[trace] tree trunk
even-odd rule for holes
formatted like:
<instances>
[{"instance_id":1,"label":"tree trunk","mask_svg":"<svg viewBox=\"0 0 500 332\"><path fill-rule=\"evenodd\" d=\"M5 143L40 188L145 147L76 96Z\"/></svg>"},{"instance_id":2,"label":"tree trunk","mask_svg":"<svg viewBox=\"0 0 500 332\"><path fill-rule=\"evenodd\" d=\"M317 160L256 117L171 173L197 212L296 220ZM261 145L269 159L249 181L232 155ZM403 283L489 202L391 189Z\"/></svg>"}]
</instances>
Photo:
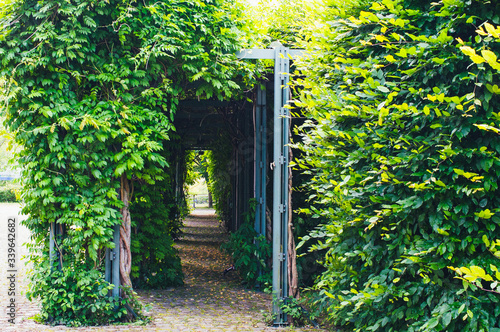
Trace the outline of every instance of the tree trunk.
<instances>
[{"instance_id":1,"label":"tree trunk","mask_svg":"<svg viewBox=\"0 0 500 332\"><path fill-rule=\"evenodd\" d=\"M121 285L132 288L130 276L132 260L131 251L131 218L129 209L129 205L131 193L131 189L129 181L127 178L126 174L122 174L121 179L121 184L120 189L121 199L124 205L121 210L122 218L122 223L120 229L120 277Z\"/></svg>"},{"instance_id":2,"label":"tree trunk","mask_svg":"<svg viewBox=\"0 0 500 332\"><path fill-rule=\"evenodd\" d=\"M268 243L272 244L273 242L273 232L272 213L270 209L266 205L266 215L265 213L266 219L266 239ZM273 255L271 254L268 259L267 264L268 266L272 267L273 261Z\"/></svg>"},{"instance_id":3,"label":"tree trunk","mask_svg":"<svg viewBox=\"0 0 500 332\"><path fill-rule=\"evenodd\" d=\"M209 208L213 208L213 198L211 193L209 190L208 195L208 206Z\"/></svg>"}]
</instances>

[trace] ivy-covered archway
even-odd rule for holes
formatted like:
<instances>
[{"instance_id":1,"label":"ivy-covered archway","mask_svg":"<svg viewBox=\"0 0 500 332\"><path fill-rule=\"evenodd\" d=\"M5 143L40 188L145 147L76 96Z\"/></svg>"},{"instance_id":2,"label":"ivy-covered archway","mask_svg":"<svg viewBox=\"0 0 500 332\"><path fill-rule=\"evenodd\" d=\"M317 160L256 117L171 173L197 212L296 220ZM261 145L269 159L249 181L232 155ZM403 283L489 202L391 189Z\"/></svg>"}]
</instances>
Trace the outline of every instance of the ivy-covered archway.
<instances>
[{"instance_id":1,"label":"ivy-covered archway","mask_svg":"<svg viewBox=\"0 0 500 332\"><path fill-rule=\"evenodd\" d=\"M282 299L295 292L296 272L290 269L289 260L294 261L289 212L289 139L288 80L289 62L294 52L278 44L272 49L241 52L241 23L237 18L239 9L230 1L209 1L193 0L160 2L112 1L21 1L15 4L3 22L10 28L1 35L0 52L3 56L0 73L7 83L7 97L1 102L8 126L23 149L18 156L22 168L24 212L29 215L25 225L34 233L31 260L35 265L28 297L42 299L42 320L60 323L93 325L135 316L132 286L156 288L182 284L182 275L172 239L179 232L182 218L187 211L183 188L186 166L185 150L203 143L203 136L191 143L183 128L183 118L189 108L203 103L205 110L211 103L218 116L212 125L218 130L222 119L235 142L231 175L232 194L229 229L238 230L251 198L257 198L255 231L266 236L266 189L268 150L266 122L271 117L273 125L272 169L273 289L276 297ZM258 69L246 59L274 59L274 115L267 117L265 91L260 84L251 104L244 101L250 97L241 91L249 90L257 81ZM286 316L275 306L276 325L286 324ZM209 128L208 113L201 113L200 127Z\"/></svg>"},{"instance_id":2,"label":"ivy-covered archway","mask_svg":"<svg viewBox=\"0 0 500 332\"><path fill-rule=\"evenodd\" d=\"M131 286L134 275L153 273L161 260L170 269L180 271L169 239L182 215L174 189L180 177L175 167L179 142L173 122L180 101L185 99L220 100L241 98L242 87L252 83L255 71L250 63L238 60L234 54L241 48L238 9L231 1L94 1L17 1L2 22L3 27L0 45L1 63L0 74L6 81L6 99L1 103L9 128L22 148L17 158L22 166L24 213L29 215L25 225L34 233L31 260L34 264L29 298L40 297L42 306L41 317L47 321L76 324L98 324L119 319L126 314L131 294L124 290L121 295L124 306L116 312L117 298L106 296L113 288L104 275L106 256L120 255L114 274L126 288ZM149 240L152 234L166 238L165 251L157 251ZM118 244L113 245L113 229L119 230ZM178 277L167 282L179 283Z\"/></svg>"}]
</instances>

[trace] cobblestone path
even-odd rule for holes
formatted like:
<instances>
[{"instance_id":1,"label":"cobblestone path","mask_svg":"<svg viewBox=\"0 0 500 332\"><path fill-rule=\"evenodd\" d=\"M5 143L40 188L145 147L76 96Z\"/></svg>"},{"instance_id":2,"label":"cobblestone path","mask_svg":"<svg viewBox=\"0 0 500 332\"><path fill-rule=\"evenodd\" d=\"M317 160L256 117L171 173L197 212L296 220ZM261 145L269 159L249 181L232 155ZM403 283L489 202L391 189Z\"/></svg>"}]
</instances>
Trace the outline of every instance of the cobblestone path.
<instances>
[{"instance_id":1,"label":"cobblestone path","mask_svg":"<svg viewBox=\"0 0 500 332\"><path fill-rule=\"evenodd\" d=\"M231 272L224 278L221 272L231 265L230 257L220 252L219 248L226 235L213 215L213 210L196 210L185 222L184 235L175 245L180 251L185 279L185 286L165 290L137 291L143 303L151 308L146 314L151 317L151 323L145 326L129 325L117 325L98 327L71 328L63 326L48 326L35 323L32 318L38 311L37 304L29 302L24 295L17 295L16 325L8 324L6 311L9 301L8 290L9 284L6 261L7 243L7 228L5 224L8 216L19 215L19 206L15 204L0 204L0 315L0 331L150 331L319 331L316 329L272 328L265 325L261 311L268 311L272 301L269 295L244 289L240 284L236 273ZM26 274L27 268L23 263L18 275L17 288L25 292L27 285ZM20 225L17 231L19 240L25 242L29 240L29 231ZM26 254L26 249L22 246L20 254Z\"/></svg>"}]
</instances>

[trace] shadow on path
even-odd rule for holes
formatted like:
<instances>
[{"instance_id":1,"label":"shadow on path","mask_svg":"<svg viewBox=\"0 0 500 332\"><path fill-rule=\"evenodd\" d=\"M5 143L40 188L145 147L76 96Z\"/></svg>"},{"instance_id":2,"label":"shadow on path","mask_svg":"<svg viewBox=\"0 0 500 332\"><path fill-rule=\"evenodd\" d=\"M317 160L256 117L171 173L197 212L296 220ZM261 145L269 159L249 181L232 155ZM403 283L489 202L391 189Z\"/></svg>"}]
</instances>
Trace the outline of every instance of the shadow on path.
<instances>
[{"instance_id":1,"label":"shadow on path","mask_svg":"<svg viewBox=\"0 0 500 332\"><path fill-rule=\"evenodd\" d=\"M240 280L235 272L231 272L224 278L221 272L232 264L230 257L219 250L220 244L228 237L216 219L213 210L201 209L196 211L185 220L185 233L174 245L179 249L185 276L185 286L160 290L138 290L137 292L142 302L151 308L147 313L152 319L151 323L145 326L133 325L116 325L96 327L84 327L48 326L35 323L32 318L39 310L37 302L29 302L23 295L17 296L18 304L16 324L12 325L6 322L4 309L0 310L0 331L78 331L82 332L93 331L278 331L282 330L293 331L309 331L291 328L279 329L266 326L263 320L261 310L268 312L271 304L271 297L266 294L245 289L240 284ZM0 216L19 215L19 206L13 205L0 205ZM0 301L4 306L7 300L6 296L5 267L0 273L3 277L0 282ZM23 292L27 290L26 266L20 272L19 286ZM21 242L29 242L29 230L20 226L19 233ZM6 243L2 229L0 233L0 248ZM23 249L23 254L28 253Z\"/></svg>"},{"instance_id":2,"label":"shadow on path","mask_svg":"<svg viewBox=\"0 0 500 332\"><path fill-rule=\"evenodd\" d=\"M161 291L152 291L149 296L155 296L154 302L164 307L165 311L156 315L161 317L161 322L155 317L155 325L161 329L183 331L250 331L275 330L263 324L261 311L268 311L271 303L271 297L266 294L245 289L240 285L240 281L236 272L231 272L224 277L222 271L232 265L231 258L220 251L220 245L228 236L217 220L212 209L197 209L185 221L184 233L174 246L179 250L185 277L185 286ZM144 297L148 297L147 292L139 292Z\"/></svg>"}]
</instances>

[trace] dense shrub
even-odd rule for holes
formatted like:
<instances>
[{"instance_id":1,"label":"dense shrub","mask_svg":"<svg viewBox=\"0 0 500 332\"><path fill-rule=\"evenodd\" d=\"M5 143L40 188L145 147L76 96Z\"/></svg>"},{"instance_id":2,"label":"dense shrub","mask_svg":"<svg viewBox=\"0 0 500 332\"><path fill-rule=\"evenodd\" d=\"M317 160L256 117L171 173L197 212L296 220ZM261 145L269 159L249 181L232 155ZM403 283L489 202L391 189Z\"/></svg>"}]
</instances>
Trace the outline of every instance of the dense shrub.
<instances>
[{"instance_id":1,"label":"dense shrub","mask_svg":"<svg viewBox=\"0 0 500 332\"><path fill-rule=\"evenodd\" d=\"M312 250L325 250L322 262L326 270L316 282L316 304L324 309L333 323L358 331L494 331L499 328L499 294L466 290L448 266L483 266L489 274L495 259L481 238L495 239L500 222L499 209L500 142L495 130L485 131L485 126L496 127L500 120L497 113L500 99L492 91L499 80L498 72L480 63L474 63L458 48L465 46L500 53L492 37L476 37L475 29L487 20L498 21L499 6L496 2L474 1L445 1L437 3L383 0L359 11L359 15L347 17L334 9L326 10L323 25L311 33L310 56L301 63L301 71L307 78L298 82L304 87L300 103L311 119L303 128L304 166L313 174L310 184L316 208L309 209L309 213L329 220L305 239Z\"/></svg>"},{"instance_id":2,"label":"dense shrub","mask_svg":"<svg viewBox=\"0 0 500 332\"><path fill-rule=\"evenodd\" d=\"M173 246L173 241L181 234L182 220L189 212L183 187L176 197L175 171L176 167L172 167L165 172L163 180L157 181L155 186L150 186L143 182L136 183L134 187L134 197L131 205L132 221L132 271L131 276L134 287L145 289L161 289L184 284L181 263L177 250ZM175 164L175 158L179 159L179 183L187 177L189 157L182 158L183 154L178 144L168 151L164 151L170 164Z\"/></svg>"},{"instance_id":3,"label":"dense shrub","mask_svg":"<svg viewBox=\"0 0 500 332\"><path fill-rule=\"evenodd\" d=\"M230 135L227 133L221 132L217 138L214 141L212 150L206 151L204 157L204 162L207 172L208 177L207 182L207 186L213 197L214 207L220 221L226 226L230 222L232 209L230 199L232 190L231 183L231 174L234 170L232 165L233 147Z\"/></svg>"},{"instance_id":4,"label":"dense shrub","mask_svg":"<svg viewBox=\"0 0 500 332\"><path fill-rule=\"evenodd\" d=\"M255 216L255 209L256 203L253 199L250 203L250 212L243 214L243 222L236 232L231 233L227 242L222 244L221 248L230 254L233 258L234 267L245 283L248 287L267 286L271 285L272 275L271 268L268 263L271 257L272 247L267 241L264 235L260 235L254 230Z\"/></svg>"},{"instance_id":5,"label":"dense shrub","mask_svg":"<svg viewBox=\"0 0 500 332\"><path fill-rule=\"evenodd\" d=\"M48 260L39 257L35 262L45 267L36 270L36 287L32 287L33 291L28 294L29 300L41 298L41 312L36 316L39 321L54 324L66 324L71 326L92 325L99 324L104 325L125 316L127 312L124 307L119 308L120 304L119 300L108 296L108 292L112 290L114 286L102 280L102 273L81 261L75 261L59 270L56 263L53 267L54 271L48 276L38 275L51 268Z\"/></svg>"},{"instance_id":6,"label":"dense shrub","mask_svg":"<svg viewBox=\"0 0 500 332\"><path fill-rule=\"evenodd\" d=\"M17 200L16 192L19 192L20 188L21 187L17 184L16 184L11 181L0 181L0 202L16 202Z\"/></svg>"}]
</instances>

